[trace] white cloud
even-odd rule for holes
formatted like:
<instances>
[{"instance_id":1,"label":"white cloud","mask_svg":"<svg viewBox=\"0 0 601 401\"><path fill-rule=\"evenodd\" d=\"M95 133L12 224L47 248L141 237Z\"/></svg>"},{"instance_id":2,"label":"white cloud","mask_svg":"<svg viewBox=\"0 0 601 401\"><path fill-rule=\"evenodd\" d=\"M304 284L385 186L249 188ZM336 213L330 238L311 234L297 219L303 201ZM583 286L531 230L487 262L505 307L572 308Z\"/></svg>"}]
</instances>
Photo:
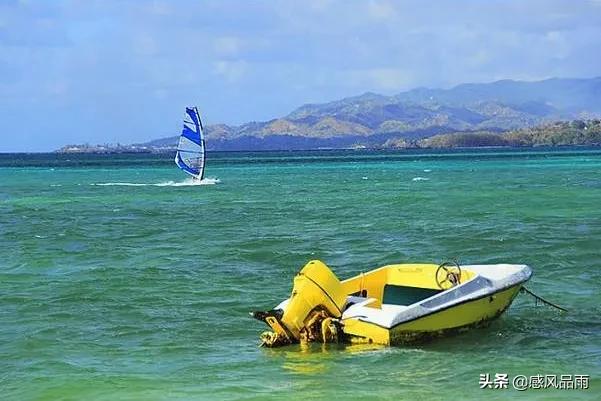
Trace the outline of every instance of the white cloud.
<instances>
[{"instance_id":1,"label":"white cloud","mask_svg":"<svg viewBox=\"0 0 601 401\"><path fill-rule=\"evenodd\" d=\"M549 44L554 56L558 58L564 58L568 56L570 47L567 41L563 32L559 31L550 31L545 34L545 39Z\"/></svg>"},{"instance_id":2,"label":"white cloud","mask_svg":"<svg viewBox=\"0 0 601 401\"><path fill-rule=\"evenodd\" d=\"M143 33L134 36L133 41L133 46L135 51L139 54L145 56L152 56L157 54L159 50L158 44L154 38L148 33Z\"/></svg>"},{"instance_id":3,"label":"white cloud","mask_svg":"<svg viewBox=\"0 0 601 401\"><path fill-rule=\"evenodd\" d=\"M216 61L213 65L213 70L216 74L224 79L226 83L230 84L235 83L239 81L244 77L248 70L248 65L244 60L236 61L229 61L222 60Z\"/></svg>"},{"instance_id":4,"label":"white cloud","mask_svg":"<svg viewBox=\"0 0 601 401\"><path fill-rule=\"evenodd\" d=\"M232 36L223 36L215 39L213 45L216 54L223 56L236 56L240 52L242 45L242 40L236 37Z\"/></svg>"},{"instance_id":5,"label":"white cloud","mask_svg":"<svg viewBox=\"0 0 601 401\"><path fill-rule=\"evenodd\" d=\"M363 88L369 90L383 91L389 93L405 90L413 86L415 80L415 76L412 72L399 68L373 68L371 69L352 70L346 71L343 75L348 85Z\"/></svg>"},{"instance_id":6,"label":"white cloud","mask_svg":"<svg viewBox=\"0 0 601 401\"><path fill-rule=\"evenodd\" d=\"M147 7L149 13L154 14L158 16L165 16L170 15L174 12L173 7L173 3L165 2L166 1L153 0Z\"/></svg>"},{"instance_id":7,"label":"white cloud","mask_svg":"<svg viewBox=\"0 0 601 401\"><path fill-rule=\"evenodd\" d=\"M384 0L370 0L367 5L367 11L369 16L374 19L378 19L382 20L395 18L397 14L394 5L388 1Z\"/></svg>"}]
</instances>

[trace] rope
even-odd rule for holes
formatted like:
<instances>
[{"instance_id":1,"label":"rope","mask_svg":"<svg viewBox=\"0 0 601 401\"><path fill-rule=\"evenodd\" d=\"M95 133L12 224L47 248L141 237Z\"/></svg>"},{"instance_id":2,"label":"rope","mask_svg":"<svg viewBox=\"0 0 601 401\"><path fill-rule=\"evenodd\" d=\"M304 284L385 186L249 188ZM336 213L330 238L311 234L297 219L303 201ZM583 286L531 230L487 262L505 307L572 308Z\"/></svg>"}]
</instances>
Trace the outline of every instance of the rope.
<instances>
[{"instance_id":1,"label":"rope","mask_svg":"<svg viewBox=\"0 0 601 401\"><path fill-rule=\"evenodd\" d=\"M522 287L520 291L525 292L534 297L536 301L539 301L552 307L560 310L564 312L568 312L568 310L558 305L546 300L539 296L534 293L525 287Z\"/></svg>"}]
</instances>

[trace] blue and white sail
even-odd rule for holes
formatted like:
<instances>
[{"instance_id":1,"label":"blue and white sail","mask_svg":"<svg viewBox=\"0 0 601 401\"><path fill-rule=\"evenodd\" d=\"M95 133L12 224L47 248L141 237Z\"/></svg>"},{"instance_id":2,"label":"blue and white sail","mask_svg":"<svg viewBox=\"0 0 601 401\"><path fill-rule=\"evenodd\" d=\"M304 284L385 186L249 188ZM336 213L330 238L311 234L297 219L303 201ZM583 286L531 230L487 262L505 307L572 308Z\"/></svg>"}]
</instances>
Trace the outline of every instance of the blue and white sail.
<instances>
[{"instance_id":1,"label":"blue and white sail","mask_svg":"<svg viewBox=\"0 0 601 401\"><path fill-rule=\"evenodd\" d=\"M204 171L206 156L203 128L199 112L196 107L187 107L185 112L183 128L179 141L175 158L175 162L180 169L197 179L201 180L204 176Z\"/></svg>"}]
</instances>

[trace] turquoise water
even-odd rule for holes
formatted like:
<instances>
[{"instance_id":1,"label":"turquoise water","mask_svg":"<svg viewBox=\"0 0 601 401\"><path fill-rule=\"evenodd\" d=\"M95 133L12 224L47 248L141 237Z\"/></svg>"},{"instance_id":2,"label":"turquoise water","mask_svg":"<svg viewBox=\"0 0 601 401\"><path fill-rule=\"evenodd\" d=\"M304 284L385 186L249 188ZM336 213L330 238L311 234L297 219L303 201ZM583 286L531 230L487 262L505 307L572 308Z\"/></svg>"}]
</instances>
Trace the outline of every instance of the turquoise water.
<instances>
[{"instance_id":1,"label":"turquoise water","mask_svg":"<svg viewBox=\"0 0 601 401\"><path fill-rule=\"evenodd\" d=\"M177 186L185 180L167 156L0 155L0 392L3 400L80 400L381 399L414 400L461 399L600 399L601 384L601 151L577 150L559 151L492 151L425 154L394 152L231 153L210 155L207 176L220 179L215 185ZM309 259L323 259L342 279L387 263L440 261L457 256L462 263L527 263L535 270L529 288L572 311L566 315L546 307L535 307L532 299L520 294L507 314L488 327L423 345L392 348L324 345L263 349L257 347L262 324L249 318L248 310L271 308L289 294L293 276ZM590 374L589 390L480 390L480 373L519 375L552 374Z\"/></svg>"}]
</instances>

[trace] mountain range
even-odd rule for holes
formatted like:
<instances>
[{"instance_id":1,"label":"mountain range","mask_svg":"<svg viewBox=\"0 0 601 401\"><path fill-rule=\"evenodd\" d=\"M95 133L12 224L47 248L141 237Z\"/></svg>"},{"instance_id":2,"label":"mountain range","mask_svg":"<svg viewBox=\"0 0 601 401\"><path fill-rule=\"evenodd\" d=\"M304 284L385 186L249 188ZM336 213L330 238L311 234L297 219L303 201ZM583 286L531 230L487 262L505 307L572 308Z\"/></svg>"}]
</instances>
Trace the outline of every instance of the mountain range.
<instances>
[{"instance_id":1,"label":"mountain range","mask_svg":"<svg viewBox=\"0 0 601 401\"><path fill-rule=\"evenodd\" d=\"M601 77L586 79L563 79L555 78L534 82L503 80L490 83L462 84L449 89L435 89L419 88L389 96L369 92L362 95L320 104L305 104L284 117L262 122L250 122L237 126L221 124L209 125L205 127L208 150L260 150L364 147L376 147L399 140L417 140L439 134L476 131L503 132L559 120L595 118L601 116ZM177 144L177 135L136 145L153 149L173 149Z\"/></svg>"}]
</instances>

